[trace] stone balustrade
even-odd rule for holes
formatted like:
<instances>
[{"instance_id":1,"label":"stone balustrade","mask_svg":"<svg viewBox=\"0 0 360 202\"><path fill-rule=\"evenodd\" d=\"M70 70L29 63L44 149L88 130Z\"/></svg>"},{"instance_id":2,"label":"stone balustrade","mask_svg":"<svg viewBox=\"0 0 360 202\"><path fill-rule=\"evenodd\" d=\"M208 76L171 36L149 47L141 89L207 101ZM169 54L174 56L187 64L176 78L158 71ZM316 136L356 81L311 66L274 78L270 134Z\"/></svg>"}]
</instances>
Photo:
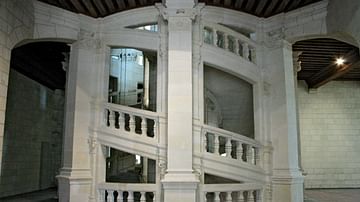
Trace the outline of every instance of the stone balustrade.
<instances>
[{"instance_id":1,"label":"stone balustrade","mask_svg":"<svg viewBox=\"0 0 360 202\"><path fill-rule=\"evenodd\" d=\"M255 140L242 135L214 127L206 125L202 126L202 131L204 143L204 151L212 154L226 158L237 159L242 162L249 163L247 164L255 165L259 166L260 158L260 152L262 147L260 143Z\"/></svg>"},{"instance_id":2,"label":"stone balustrade","mask_svg":"<svg viewBox=\"0 0 360 202\"><path fill-rule=\"evenodd\" d=\"M98 192L98 201L101 202L139 202L137 201L144 202L156 202L155 197L157 188L156 184L136 184L130 183L132 184L118 183L100 183L97 188Z\"/></svg>"},{"instance_id":3,"label":"stone balustrade","mask_svg":"<svg viewBox=\"0 0 360 202\"><path fill-rule=\"evenodd\" d=\"M206 184L202 185L203 198L202 202L230 202L234 201L239 202L261 202L261 192L262 188L261 185L246 183L248 184Z\"/></svg>"},{"instance_id":4,"label":"stone balustrade","mask_svg":"<svg viewBox=\"0 0 360 202\"><path fill-rule=\"evenodd\" d=\"M106 103L104 106L104 121L103 125L109 129L118 130L125 132L136 134L151 138L157 138L158 134L158 129L157 131L159 120L159 116L157 113L149 111L139 109L110 103Z\"/></svg>"},{"instance_id":5,"label":"stone balustrade","mask_svg":"<svg viewBox=\"0 0 360 202\"><path fill-rule=\"evenodd\" d=\"M207 23L203 22L203 39L204 43L220 48L233 53L255 64L256 62L256 43L252 40L246 36L227 27L219 24L211 23Z\"/></svg>"}]
</instances>

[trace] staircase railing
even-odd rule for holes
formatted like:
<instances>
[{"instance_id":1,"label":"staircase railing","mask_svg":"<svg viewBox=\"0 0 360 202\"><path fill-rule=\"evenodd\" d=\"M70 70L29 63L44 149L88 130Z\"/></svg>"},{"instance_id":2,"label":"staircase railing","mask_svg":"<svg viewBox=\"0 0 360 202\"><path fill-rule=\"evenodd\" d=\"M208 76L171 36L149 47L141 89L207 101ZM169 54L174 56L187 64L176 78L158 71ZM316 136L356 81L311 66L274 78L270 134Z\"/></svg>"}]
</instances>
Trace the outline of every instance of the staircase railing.
<instances>
[{"instance_id":1,"label":"staircase railing","mask_svg":"<svg viewBox=\"0 0 360 202\"><path fill-rule=\"evenodd\" d=\"M108 129L117 130L126 133L130 133L139 135L155 139L158 138L158 134L159 116L156 112L153 112L135 108L120 105L109 103L105 103L104 106L104 115L105 113L103 125Z\"/></svg>"},{"instance_id":2,"label":"staircase railing","mask_svg":"<svg viewBox=\"0 0 360 202\"><path fill-rule=\"evenodd\" d=\"M257 184L253 184L248 183L244 184L206 184L202 185L203 198L202 202L230 202L234 201L249 202L260 202L261 200L261 194L262 186Z\"/></svg>"},{"instance_id":3,"label":"staircase railing","mask_svg":"<svg viewBox=\"0 0 360 202\"><path fill-rule=\"evenodd\" d=\"M253 63L256 63L256 43L252 40L246 36L227 27L226 26L214 23L203 22L203 39L204 43L220 48L233 53Z\"/></svg>"},{"instance_id":4,"label":"staircase railing","mask_svg":"<svg viewBox=\"0 0 360 202\"><path fill-rule=\"evenodd\" d=\"M260 153L262 146L259 142L255 140L239 134L228 131L218 128L206 125L202 126L202 132L204 143L204 151L211 154L225 158L236 159L247 164L259 166L260 164Z\"/></svg>"},{"instance_id":5,"label":"staircase railing","mask_svg":"<svg viewBox=\"0 0 360 202\"><path fill-rule=\"evenodd\" d=\"M121 183L100 183L97 188L98 190L98 201L101 202L133 202L137 201L144 202L156 202L155 197L157 189L157 185L155 184L139 184L127 183L129 184Z\"/></svg>"}]
</instances>

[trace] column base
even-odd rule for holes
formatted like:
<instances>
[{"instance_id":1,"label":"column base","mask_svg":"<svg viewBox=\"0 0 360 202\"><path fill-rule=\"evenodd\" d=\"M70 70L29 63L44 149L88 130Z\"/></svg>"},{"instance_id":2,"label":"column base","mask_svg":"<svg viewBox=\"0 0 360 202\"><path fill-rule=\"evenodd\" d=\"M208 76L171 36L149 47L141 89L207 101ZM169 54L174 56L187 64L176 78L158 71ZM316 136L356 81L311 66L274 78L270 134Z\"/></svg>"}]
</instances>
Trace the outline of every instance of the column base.
<instances>
[{"instance_id":1,"label":"column base","mask_svg":"<svg viewBox=\"0 0 360 202\"><path fill-rule=\"evenodd\" d=\"M300 172L296 172L296 175L274 175L272 178L272 201L275 202L302 202L304 201L303 196L304 182L304 178L301 174Z\"/></svg>"},{"instance_id":2,"label":"column base","mask_svg":"<svg viewBox=\"0 0 360 202\"><path fill-rule=\"evenodd\" d=\"M72 202L85 201L89 201L89 197L91 192L91 188L92 178L90 174L90 170L88 169L75 169L63 168L60 173L57 177L58 181L58 190L59 202Z\"/></svg>"},{"instance_id":3,"label":"column base","mask_svg":"<svg viewBox=\"0 0 360 202\"><path fill-rule=\"evenodd\" d=\"M179 202L184 202L182 201L191 202L196 202L197 196L197 189L199 182L198 178L195 174L191 173L185 173L178 172L174 173L167 173L164 178L165 179L161 181L163 186L164 194L164 201Z\"/></svg>"}]
</instances>

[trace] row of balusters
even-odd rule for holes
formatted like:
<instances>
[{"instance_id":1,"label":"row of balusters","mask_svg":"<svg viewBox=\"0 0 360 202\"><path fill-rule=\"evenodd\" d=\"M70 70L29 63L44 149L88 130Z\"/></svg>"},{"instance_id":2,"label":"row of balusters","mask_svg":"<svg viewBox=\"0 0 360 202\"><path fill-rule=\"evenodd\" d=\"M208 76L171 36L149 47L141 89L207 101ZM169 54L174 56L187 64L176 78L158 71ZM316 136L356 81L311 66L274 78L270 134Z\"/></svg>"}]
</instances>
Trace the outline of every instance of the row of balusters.
<instances>
[{"instance_id":1,"label":"row of balusters","mask_svg":"<svg viewBox=\"0 0 360 202\"><path fill-rule=\"evenodd\" d=\"M222 136L218 134L208 132L208 133L205 134L205 148L204 148L206 152L215 154L216 155L223 156L228 158L237 159L243 162L250 163L248 164L258 165L259 163L259 148L250 144L244 143L239 140L228 137Z\"/></svg>"},{"instance_id":2,"label":"row of balusters","mask_svg":"<svg viewBox=\"0 0 360 202\"><path fill-rule=\"evenodd\" d=\"M112 110L110 109L106 109L105 112L106 122L106 126L113 129L117 129L130 132L148 136L149 137L155 137L156 135L156 129L157 125L155 120L148 118L144 116L137 116L132 114L119 111Z\"/></svg>"},{"instance_id":3,"label":"row of balusters","mask_svg":"<svg viewBox=\"0 0 360 202\"><path fill-rule=\"evenodd\" d=\"M132 191L128 191L114 190L109 189L105 190L99 190L99 202L154 202L155 200L155 192L147 192L143 191L139 192Z\"/></svg>"},{"instance_id":4,"label":"row of balusters","mask_svg":"<svg viewBox=\"0 0 360 202\"><path fill-rule=\"evenodd\" d=\"M214 28L208 27L204 27L203 34L204 42L229 51L250 61L254 63L256 59L255 55L256 51L254 47L251 46L247 43L233 36L221 31L217 30Z\"/></svg>"},{"instance_id":5,"label":"row of balusters","mask_svg":"<svg viewBox=\"0 0 360 202\"><path fill-rule=\"evenodd\" d=\"M245 191L238 191L218 192L204 192L205 196L205 202L252 202L260 202L261 200L260 190L249 190Z\"/></svg>"}]
</instances>

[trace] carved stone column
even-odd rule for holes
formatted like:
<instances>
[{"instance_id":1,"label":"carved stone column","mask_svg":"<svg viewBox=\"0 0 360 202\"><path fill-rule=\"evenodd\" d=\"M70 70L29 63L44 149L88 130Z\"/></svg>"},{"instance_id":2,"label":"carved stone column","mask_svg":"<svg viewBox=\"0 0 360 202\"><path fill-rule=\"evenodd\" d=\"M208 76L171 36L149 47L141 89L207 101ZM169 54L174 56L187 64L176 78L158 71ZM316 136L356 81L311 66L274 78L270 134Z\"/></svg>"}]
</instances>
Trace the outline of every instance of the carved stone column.
<instances>
[{"instance_id":1,"label":"carved stone column","mask_svg":"<svg viewBox=\"0 0 360 202\"><path fill-rule=\"evenodd\" d=\"M67 73L66 95L65 114L65 129L63 155L63 166L58 177L59 185L59 191L60 201L68 202L77 201L89 201L89 197L91 192L92 177L91 166L91 150L93 151L95 139L91 139L89 148L89 139L90 133L89 128L91 121L91 104L92 97L96 94L97 78L91 78L97 75L92 73L97 69L96 52L99 46L99 41L90 34L82 34L77 42L73 43L71 47L70 63Z\"/></svg>"},{"instance_id":2,"label":"carved stone column","mask_svg":"<svg viewBox=\"0 0 360 202\"><path fill-rule=\"evenodd\" d=\"M166 173L162 182L164 190L164 201L178 202L179 201L196 202L196 191L199 180L193 169L193 91L192 68L193 64L192 47L192 25L194 17L196 13L196 9L192 8L193 3L188 7L190 1L174 1L167 2L167 8L163 10L163 16L168 22L168 92L167 96L168 104L167 110L168 118L167 141L167 168Z\"/></svg>"},{"instance_id":3,"label":"carved stone column","mask_svg":"<svg viewBox=\"0 0 360 202\"><path fill-rule=\"evenodd\" d=\"M272 201L281 202L303 202L303 177L299 168L299 163L297 127L296 102L293 67L292 49L291 44L284 40L283 41L281 33L272 36L265 48L265 67L268 74L266 79L270 86L270 113L271 125L270 123L271 140L273 148L272 175Z\"/></svg>"}]
</instances>

